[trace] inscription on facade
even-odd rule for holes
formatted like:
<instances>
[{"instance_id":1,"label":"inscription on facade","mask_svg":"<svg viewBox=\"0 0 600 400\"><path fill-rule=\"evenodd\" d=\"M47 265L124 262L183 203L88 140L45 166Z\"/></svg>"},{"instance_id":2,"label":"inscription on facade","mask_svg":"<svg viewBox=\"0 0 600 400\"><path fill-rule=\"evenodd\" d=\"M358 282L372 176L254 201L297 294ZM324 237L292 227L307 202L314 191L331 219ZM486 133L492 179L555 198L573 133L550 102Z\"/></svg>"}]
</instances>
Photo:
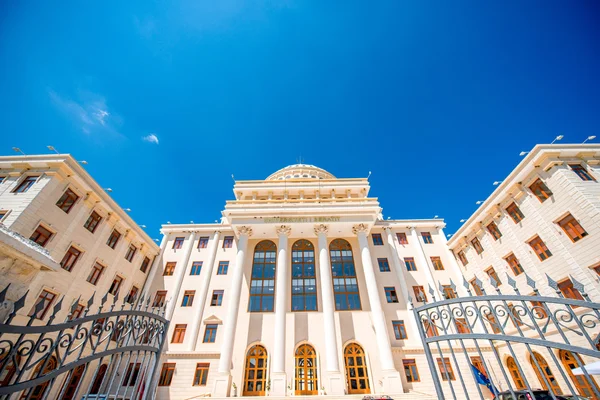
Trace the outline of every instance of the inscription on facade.
<instances>
[{"instance_id":1,"label":"inscription on facade","mask_svg":"<svg viewBox=\"0 0 600 400\"><path fill-rule=\"evenodd\" d=\"M266 223L314 223L335 222L339 222L341 217L325 216L322 217L275 217L265 218L262 220Z\"/></svg>"}]
</instances>

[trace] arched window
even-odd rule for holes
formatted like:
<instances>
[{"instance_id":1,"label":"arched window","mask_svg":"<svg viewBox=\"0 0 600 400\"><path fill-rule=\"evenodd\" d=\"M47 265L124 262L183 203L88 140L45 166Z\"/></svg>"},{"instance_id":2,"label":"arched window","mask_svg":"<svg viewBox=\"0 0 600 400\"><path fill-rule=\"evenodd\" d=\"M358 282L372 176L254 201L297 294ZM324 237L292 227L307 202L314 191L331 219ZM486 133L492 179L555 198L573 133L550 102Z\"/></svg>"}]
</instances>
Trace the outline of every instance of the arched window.
<instances>
[{"instance_id":1,"label":"arched window","mask_svg":"<svg viewBox=\"0 0 600 400\"><path fill-rule=\"evenodd\" d=\"M315 255L313 243L303 239L295 242L292 247L292 311L317 311L317 305L316 282L315 267Z\"/></svg>"},{"instance_id":2,"label":"arched window","mask_svg":"<svg viewBox=\"0 0 600 400\"><path fill-rule=\"evenodd\" d=\"M575 375L572 373L572 369L579 368L584 365L579 355L573 353L565 350L559 350L559 357L571 380L575 385L577 390L581 396L588 398L595 398L595 394L594 389L600 391L596 382L590 375L591 382L586 379L585 375Z\"/></svg>"},{"instance_id":3,"label":"arched window","mask_svg":"<svg viewBox=\"0 0 600 400\"><path fill-rule=\"evenodd\" d=\"M295 360L296 365L295 370L295 395L314 395L318 394L318 386L316 360L316 354L314 348L307 344L303 344L296 349Z\"/></svg>"},{"instance_id":4,"label":"arched window","mask_svg":"<svg viewBox=\"0 0 600 400\"><path fill-rule=\"evenodd\" d=\"M98 394L99 392L105 376L107 368L107 364L102 364L99 368L90 391L90 394Z\"/></svg>"},{"instance_id":5,"label":"arched window","mask_svg":"<svg viewBox=\"0 0 600 400\"><path fill-rule=\"evenodd\" d=\"M28 398L29 391L24 391L20 399L36 400L40 400L44 398L44 394L50 383L50 381L46 381L32 389L29 397ZM49 373L57 367L57 360L55 356L51 356L43 370L43 371L39 376L41 377ZM32 375L32 379L37 377L45 361L45 357L38 362L38 363Z\"/></svg>"},{"instance_id":6,"label":"arched window","mask_svg":"<svg viewBox=\"0 0 600 400\"><path fill-rule=\"evenodd\" d=\"M348 394L363 394L370 393L368 374L364 352L361 346L355 343L352 343L347 345L344 351L344 357L346 372L346 376L348 383Z\"/></svg>"},{"instance_id":7,"label":"arched window","mask_svg":"<svg viewBox=\"0 0 600 400\"><path fill-rule=\"evenodd\" d=\"M256 245L254 254L252 270L249 307L249 312L272 312L274 308L275 277L276 259L276 245L271 241L265 240Z\"/></svg>"},{"instance_id":8,"label":"arched window","mask_svg":"<svg viewBox=\"0 0 600 400\"><path fill-rule=\"evenodd\" d=\"M21 357L19 354L15 354L12 358L5 363L5 357L9 356L7 351L0 357L0 365L4 368L0 377L0 387L7 386L11 383L12 378L13 378L17 371L17 367L21 362Z\"/></svg>"},{"instance_id":9,"label":"arched window","mask_svg":"<svg viewBox=\"0 0 600 400\"><path fill-rule=\"evenodd\" d=\"M361 310L361 305L360 298L351 246L346 240L340 239L334 239L330 245L330 253L333 282L333 286L335 297L336 310Z\"/></svg>"},{"instance_id":10,"label":"arched window","mask_svg":"<svg viewBox=\"0 0 600 400\"><path fill-rule=\"evenodd\" d=\"M248 350L245 367L245 379L243 389L243 395L250 396L264 396L266 391L267 355L266 349L260 345L255 345Z\"/></svg>"},{"instance_id":11,"label":"arched window","mask_svg":"<svg viewBox=\"0 0 600 400\"><path fill-rule=\"evenodd\" d=\"M513 357L508 357L506 364L516 388L516 389L521 390L527 389L526 388L525 382L521 374Z\"/></svg>"},{"instance_id":12,"label":"arched window","mask_svg":"<svg viewBox=\"0 0 600 400\"><path fill-rule=\"evenodd\" d=\"M543 389L550 390L546 381L548 382L553 392L558 395L562 394L562 391L546 360L542 356L536 352L532 352L541 370L538 369L532 357L531 352L529 355L529 360ZM541 372L544 374L542 376Z\"/></svg>"},{"instance_id":13,"label":"arched window","mask_svg":"<svg viewBox=\"0 0 600 400\"><path fill-rule=\"evenodd\" d=\"M74 369L65 381L66 388L65 386L63 397L62 396L61 400L73 400L75 396L79 383L82 377L85 370L85 364L79 366Z\"/></svg>"}]
</instances>

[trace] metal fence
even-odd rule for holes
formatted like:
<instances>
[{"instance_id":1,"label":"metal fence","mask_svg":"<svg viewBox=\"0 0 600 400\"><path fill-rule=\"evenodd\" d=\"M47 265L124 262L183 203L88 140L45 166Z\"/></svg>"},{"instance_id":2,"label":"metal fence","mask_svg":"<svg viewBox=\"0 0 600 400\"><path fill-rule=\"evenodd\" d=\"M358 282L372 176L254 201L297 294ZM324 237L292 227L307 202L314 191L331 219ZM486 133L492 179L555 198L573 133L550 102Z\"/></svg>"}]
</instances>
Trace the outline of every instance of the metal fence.
<instances>
[{"instance_id":1,"label":"metal fence","mask_svg":"<svg viewBox=\"0 0 600 400\"><path fill-rule=\"evenodd\" d=\"M54 305L46 324L42 325L36 316L43 312L44 302L38 302L27 318L17 312L25 306L27 293L14 303L14 308L5 322L0 324L0 399L40 400L45 399L145 399L154 397L159 362L169 323L164 317L164 306L152 307L149 299L128 299L119 307L117 295L108 302L108 294L103 297L95 314L90 313L94 300L94 295L88 300L85 309L78 308L80 299L74 302L64 322L56 323L56 317L63 307L64 297ZM0 304L4 304L8 286L0 294Z\"/></svg>"},{"instance_id":2,"label":"metal fence","mask_svg":"<svg viewBox=\"0 0 600 400\"><path fill-rule=\"evenodd\" d=\"M435 389L440 399L452 398L456 399L489 398L501 391L508 391L517 399L515 392L527 392L535 399L533 391L537 389L548 390L552 398L565 394L578 394L593 399L600 399L600 391L597 381L584 370L584 375L574 375L572 369L600 359L600 304L591 301L582 284L571 278L573 286L568 295L576 298L566 298L556 282L547 276L549 285L558 297L541 296L533 280L526 275L527 284L533 291L533 295L521 295L514 279L507 275L507 285L502 285L509 294L501 293L499 282L491 278L490 282L496 293L487 294L479 278L476 282L478 293L473 293L469 283L464 280L468 297L457 297L454 283L450 284L451 291L440 289L446 299L436 299L434 290L430 287L429 292L435 301L413 309L423 344L426 358L434 380Z\"/></svg>"}]
</instances>

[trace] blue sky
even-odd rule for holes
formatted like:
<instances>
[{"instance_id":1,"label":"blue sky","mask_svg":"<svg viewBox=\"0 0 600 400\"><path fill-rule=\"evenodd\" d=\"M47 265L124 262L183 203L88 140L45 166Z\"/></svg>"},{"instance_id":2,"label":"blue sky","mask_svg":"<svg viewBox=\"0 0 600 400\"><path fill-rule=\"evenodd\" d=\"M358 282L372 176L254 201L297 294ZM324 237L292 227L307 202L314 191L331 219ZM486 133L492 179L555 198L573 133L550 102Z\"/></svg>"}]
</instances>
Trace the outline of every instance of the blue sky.
<instances>
[{"instance_id":1,"label":"blue sky","mask_svg":"<svg viewBox=\"0 0 600 400\"><path fill-rule=\"evenodd\" d=\"M87 169L102 186L113 188L113 197L155 238L161 223L211 222L219 218L226 199L233 198L231 173L238 179L262 179L274 171L299 159L326 169L339 177L366 177L371 170L371 195L379 197L386 218L446 218L449 234L493 191L492 181L503 179L520 160L519 153L564 133L566 143L581 143L588 135L600 134L600 4L596 1L380 1L193 1L143 1L3 2L0 6L0 154L11 154L14 145L29 154L44 153L48 144L89 162ZM142 140L154 134L158 141Z\"/></svg>"}]
</instances>

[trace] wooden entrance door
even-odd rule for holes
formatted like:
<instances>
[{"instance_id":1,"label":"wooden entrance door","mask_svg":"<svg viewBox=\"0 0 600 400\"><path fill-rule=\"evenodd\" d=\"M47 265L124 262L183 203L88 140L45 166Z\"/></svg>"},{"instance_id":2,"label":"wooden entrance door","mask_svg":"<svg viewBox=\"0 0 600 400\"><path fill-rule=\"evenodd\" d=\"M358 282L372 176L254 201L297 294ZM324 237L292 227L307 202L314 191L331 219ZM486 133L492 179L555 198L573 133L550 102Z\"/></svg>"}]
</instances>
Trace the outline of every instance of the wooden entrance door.
<instances>
[{"instance_id":1,"label":"wooden entrance door","mask_svg":"<svg viewBox=\"0 0 600 400\"><path fill-rule=\"evenodd\" d=\"M264 396L266 392L267 355L266 349L260 345L254 345L247 353L245 369L245 379L243 389L243 395L248 396Z\"/></svg>"},{"instance_id":2,"label":"wooden entrance door","mask_svg":"<svg viewBox=\"0 0 600 400\"><path fill-rule=\"evenodd\" d=\"M533 351L533 354L538 363L541 370L543 377L536 365L532 357L532 355L530 352L529 358L530 362L543 389L550 390L546 383L547 380L555 394L562 394L562 390L559 385L548 364L544 358L539 354ZM545 376L546 381L544 379Z\"/></svg>"},{"instance_id":3,"label":"wooden entrance door","mask_svg":"<svg viewBox=\"0 0 600 400\"><path fill-rule=\"evenodd\" d=\"M85 365L80 365L74 369L72 373L69 377L65 382L66 386L63 396L61 400L73 400L80 381L85 370Z\"/></svg>"},{"instance_id":4,"label":"wooden entrance door","mask_svg":"<svg viewBox=\"0 0 600 400\"><path fill-rule=\"evenodd\" d=\"M353 343L346 346L344 353L346 376L348 383L348 394L366 394L370 393L368 374L363 348L357 344Z\"/></svg>"},{"instance_id":5,"label":"wooden entrance door","mask_svg":"<svg viewBox=\"0 0 600 400\"><path fill-rule=\"evenodd\" d=\"M307 344L303 344L296 350L295 359L296 363L295 372L295 395L314 395L318 394L318 385L316 363L316 354L314 348Z\"/></svg>"},{"instance_id":6,"label":"wooden entrance door","mask_svg":"<svg viewBox=\"0 0 600 400\"><path fill-rule=\"evenodd\" d=\"M594 378L590 376L592 382L588 381L584 375L575 375L572 373L572 369L578 368L584 365L581 359L577 354L564 350L560 350L559 355L562 362L571 380L575 385L576 388L580 395L590 399L598 400L598 398L595 394L594 388L599 391L598 386Z\"/></svg>"}]
</instances>

